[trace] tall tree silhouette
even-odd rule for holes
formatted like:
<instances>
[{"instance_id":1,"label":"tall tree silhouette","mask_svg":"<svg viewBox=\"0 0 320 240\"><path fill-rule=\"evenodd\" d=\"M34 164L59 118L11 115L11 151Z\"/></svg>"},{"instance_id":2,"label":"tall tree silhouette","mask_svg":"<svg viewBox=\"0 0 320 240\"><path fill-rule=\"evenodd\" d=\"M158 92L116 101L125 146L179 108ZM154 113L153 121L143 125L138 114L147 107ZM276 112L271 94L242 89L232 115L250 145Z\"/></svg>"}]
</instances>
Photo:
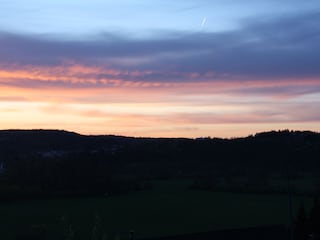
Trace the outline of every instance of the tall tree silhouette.
<instances>
[{"instance_id":1,"label":"tall tree silhouette","mask_svg":"<svg viewBox=\"0 0 320 240\"><path fill-rule=\"evenodd\" d=\"M294 225L294 239L297 240L307 240L308 235L307 218L304 206L302 203L300 205L298 214Z\"/></svg>"}]
</instances>

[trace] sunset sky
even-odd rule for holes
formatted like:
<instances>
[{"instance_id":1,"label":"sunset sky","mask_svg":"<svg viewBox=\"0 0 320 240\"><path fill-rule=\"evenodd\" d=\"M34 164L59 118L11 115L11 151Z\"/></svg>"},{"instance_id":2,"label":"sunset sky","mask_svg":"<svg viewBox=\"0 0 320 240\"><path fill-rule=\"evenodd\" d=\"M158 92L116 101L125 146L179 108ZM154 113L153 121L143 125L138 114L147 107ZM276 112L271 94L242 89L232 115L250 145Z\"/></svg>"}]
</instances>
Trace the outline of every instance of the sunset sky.
<instances>
[{"instance_id":1,"label":"sunset sky","mask_svg":"<svg viewBox=\"0 0 320 240\"><path fill-rule=\"evenodd\" d=\"M245 136L257 132L283 129L320 131L320 0L238 0L119 0L115 1L101 0L1 0L0 13L0 129L62 129L85 134L111 134L131 136L164 137L232 137Z\"/></svg>"}]
</instances>

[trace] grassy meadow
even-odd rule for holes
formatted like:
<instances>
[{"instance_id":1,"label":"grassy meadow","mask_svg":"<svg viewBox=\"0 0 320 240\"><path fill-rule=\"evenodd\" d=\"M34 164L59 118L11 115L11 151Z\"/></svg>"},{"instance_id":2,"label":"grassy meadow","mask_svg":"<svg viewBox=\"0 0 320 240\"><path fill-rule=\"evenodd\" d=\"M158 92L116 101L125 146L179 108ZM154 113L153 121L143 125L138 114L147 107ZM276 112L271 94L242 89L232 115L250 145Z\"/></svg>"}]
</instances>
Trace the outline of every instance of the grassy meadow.
<instances>
[{"instance_id":1,"label":"grassy meadow","mask_svg":"<svg viewBox=\"0 0 320 240\"><path fill-rule=\"evenodd\" d=\"M103 239L129 239L129 230L134 230L136 238L152 237L222 229L248 227L270 224L288 224L288 197L283 195L242 194L188 190L186 181L163 181L154 183L155 189L128 195L99 198L66 199L32 200L0 204L0 229L3 240L14 239L18 236L32 234L44 236L48 239L68 238L79 239ZM311 204L311 199L300 197L294 197L294 208L297 209L301 201L307 206Z\"/></svg>"}]
</instances>

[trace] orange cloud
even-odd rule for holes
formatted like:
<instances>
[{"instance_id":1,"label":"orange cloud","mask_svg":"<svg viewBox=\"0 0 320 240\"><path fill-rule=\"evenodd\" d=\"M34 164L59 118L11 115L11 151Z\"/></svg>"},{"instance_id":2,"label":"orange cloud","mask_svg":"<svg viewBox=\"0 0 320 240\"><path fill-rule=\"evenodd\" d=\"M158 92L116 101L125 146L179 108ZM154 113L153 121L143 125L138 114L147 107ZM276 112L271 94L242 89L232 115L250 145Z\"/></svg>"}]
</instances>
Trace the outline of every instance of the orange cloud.
<instances>
[{"instance_id":1,"label":"orange cloud","mask_svg":"<svg viewBox=\"0 0 320 240\"><path fill-rule=\"evenodd\" d=\"M169 75L174 76L178 79L184 78L188 81L178 80L166 80L168 79L153 80L153 74L162 76L160 72L150 71L132 71L112 69L108 69L101 67L87 66L79 64L69 64L64 66L54 66L50 67L36 66L11 66L10 68L0 67L0 85L5 85L20 88L47 88L43 83L48 83L47 87L63 89L70 87L75 88L144 88L154 88L158 89L163 88L167 91L177 91L187 93L198 90L204 93L219 93L219 91L230 91L234 94L236 90L249 89L283 87L307 87L320 86L320 79L283 79L279 81L265 79L261 80L227 79L216 78L215 74L209 72L202 76L197 72L185 73L174 72L168 73L161 73L165 76ZM150 77L149 81L144 79ZM194 79L190 82L188 79Z\"/></svg>"},{"instance_id":2,"label":"orange cloud","mask_svg":"<svg viewBox=\"0 0 320 240\"><path fill-rule=\"evenodd\" d=\"M124 71L74 64L68 64L64 66L49 67L23 66L0 67L0 120L1 128L58 128L93 134L115 134L139 136L160 136L164 137L177 136L189 137L206 136L235 136L252 133L253 131L295 127L295 129L306 129L317 130L317 124L320 120L316 109L319 104L320 79L284 79L280 81L268 80L215 79L215 73L209 73L204 77L196 73L181 74L189 81L168 81L152 80L152 75L158 73L151 71ZM177 71L171 76L180 76ZM150 77L150 82L144 79Z\"/></svg>"}]
</instances>

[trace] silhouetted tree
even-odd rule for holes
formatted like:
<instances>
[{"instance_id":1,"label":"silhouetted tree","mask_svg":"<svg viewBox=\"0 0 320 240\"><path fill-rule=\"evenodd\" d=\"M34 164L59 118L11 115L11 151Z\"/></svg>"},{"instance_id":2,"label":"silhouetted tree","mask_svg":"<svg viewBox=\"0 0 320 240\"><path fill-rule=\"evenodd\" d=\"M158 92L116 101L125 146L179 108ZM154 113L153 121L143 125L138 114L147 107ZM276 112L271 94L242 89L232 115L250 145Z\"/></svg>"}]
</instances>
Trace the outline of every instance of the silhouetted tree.
<instances>
[{"instance_id":1,"label":"silhouetted tree","mask_svg":"<svg viewBox=\"0 0 320 240\"><path fill-rule=\"evenodd\" d=\"M304 206L301 202L298 213L294 226L294 239L297 240L307 240L308 234L307 218Z\"/></svg>"}]
</instances>

